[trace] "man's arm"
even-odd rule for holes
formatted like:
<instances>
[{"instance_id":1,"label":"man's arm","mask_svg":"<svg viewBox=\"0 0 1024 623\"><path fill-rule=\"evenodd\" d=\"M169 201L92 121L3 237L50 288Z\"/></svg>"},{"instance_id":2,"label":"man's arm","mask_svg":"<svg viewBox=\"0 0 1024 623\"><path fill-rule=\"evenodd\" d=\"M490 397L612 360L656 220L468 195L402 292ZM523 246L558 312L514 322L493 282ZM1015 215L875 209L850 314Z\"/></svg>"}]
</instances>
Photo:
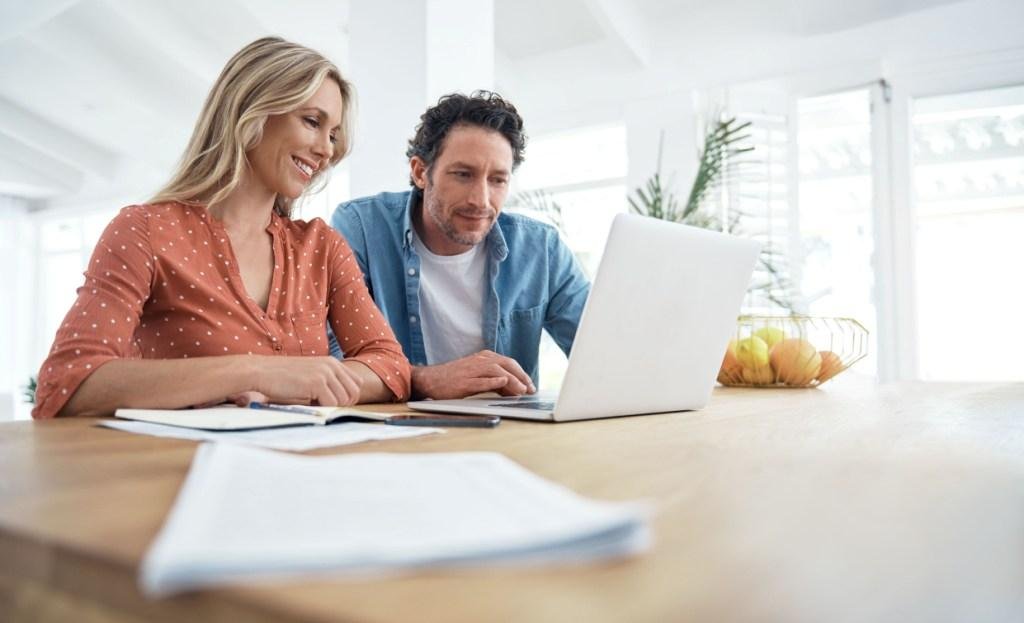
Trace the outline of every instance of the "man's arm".
<instances>
[{"instance_id":1,"label":"man's arm","mask_svg":"<svg viewBox=\"0 0 1024 623\"><path fill-rule=\"evenodd\" d=\"M573 344L585 303L590 291L590 283L571 250L557 235L550 239L548 248L551 259L550 288L552 294L545 313L544 328L568 357Z\"/></svg>"},{"instance_id":2,"label":"man's arm","mask_svg":"<svg viewBox=\"0 0 1024 623\"><path fill-rule=\"evenodd\" d=\"M370 287L367 257L367 241L362 221L355 209L351 208L349 203L341 203L336 209L331 218L331 226L340 233L354 253L359 268L363 275L368 287Z\"/></svg>"},{"instance_id":3,"label":"man's arm","mask_svg":"<svg viewBox=\"0 0 1024 623\"><path fill-rule=\"evenodd\" d=\"M443 364L428 366L414 366L412 373L412 390L414 398L450 399L461 398L475 394L494 391L507 396L516 396L537 391L530 378L514 359L487 350Z\"/></svg>"}]
</instances>

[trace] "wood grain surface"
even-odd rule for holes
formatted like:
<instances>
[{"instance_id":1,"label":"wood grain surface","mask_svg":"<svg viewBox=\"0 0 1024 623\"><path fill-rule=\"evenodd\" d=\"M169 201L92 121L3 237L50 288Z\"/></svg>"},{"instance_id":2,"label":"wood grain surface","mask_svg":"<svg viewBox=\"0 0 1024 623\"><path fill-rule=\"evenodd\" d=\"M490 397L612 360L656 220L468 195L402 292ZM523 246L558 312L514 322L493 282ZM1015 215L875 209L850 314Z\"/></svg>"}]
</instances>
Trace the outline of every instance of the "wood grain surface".
<instances>
[{"instance_id":1,"label":"wood grain surface","mask_svg":"<svg viewBox=\"0 0 1024 623\"><path fill-rule=\"evenodd\" d=\"M899 384L879 386L849 374L814 390L717 389L710 405L702 411L558 424L505 421L496 429L449 429L445 434L322 450L309 453L495 451L585 496L610 500L651 500L654 505L652 548L642 556L597 564L522 568L440 568L392 577L355 580L326 577L208 590L161 600L146 600L135 587L137 567L173 502L195 450L195 442L148 437L95 427L95 419L0 423L0 621L990 621L1024 619L1024 384Z\"/></svg>"}]
</instances>

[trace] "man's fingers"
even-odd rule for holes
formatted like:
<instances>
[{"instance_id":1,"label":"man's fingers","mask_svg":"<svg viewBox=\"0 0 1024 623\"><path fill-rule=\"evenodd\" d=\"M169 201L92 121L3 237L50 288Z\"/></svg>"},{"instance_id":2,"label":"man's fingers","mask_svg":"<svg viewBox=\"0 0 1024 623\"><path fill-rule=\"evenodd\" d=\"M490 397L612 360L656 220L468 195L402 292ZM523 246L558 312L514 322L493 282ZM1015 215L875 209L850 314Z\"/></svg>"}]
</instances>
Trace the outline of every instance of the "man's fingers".
<instances>
[{"instance_id":1,"label":"man's fingers","mask_svg":"<svg viewBox=\"0 0 1024 623\"><path fill-rule=\"evenodd\" d=\"M499 357L496 361L501 368L507 373L513 376L522 387L524 392L534 392L532 380L514 359L506 357Z\"/></svg>"},{"instance_id":2,"label":"man's fingers","mask_svg":"<svg viewBox=\"0 0 1024 623\"><path fill-rule=\"evenodd\" d=\"M531 378L513 358L503 356L488 350L477 352L477 356L502 368L504 372L511 375L524 387L524 391L534 392L535 390Z\"/></svg>"},{"instance_id":3,"label":"man's fingers","mask_svg":"<svg viewBox=\"0 0 1024 623\"><path fill-rule=\"evenodd\" d=\"M458 398L489 391L499 391L509 382L509 377L505 376L499 377L486 377L467 379L462 385L463 390Z\"/></svg>"},{"instance_id":4,"label":"man's fingers","mask_svg":"<svg viewBox=\"0 0 1024 623\"><path fill-rule=\"evenodd\" d=\"M511 381L504 386L496 390L500 394L503 396L521 396L528 393L528 388L517 381Z\"/></svg>"}]
</instances>

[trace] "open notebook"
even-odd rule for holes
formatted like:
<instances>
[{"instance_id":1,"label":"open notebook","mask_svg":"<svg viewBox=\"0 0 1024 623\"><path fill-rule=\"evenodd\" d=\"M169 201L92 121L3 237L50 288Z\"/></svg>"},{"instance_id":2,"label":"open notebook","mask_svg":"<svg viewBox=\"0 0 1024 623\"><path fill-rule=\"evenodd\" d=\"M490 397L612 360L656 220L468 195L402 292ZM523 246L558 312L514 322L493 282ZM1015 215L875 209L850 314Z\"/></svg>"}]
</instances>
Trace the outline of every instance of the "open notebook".
<instances>
[{"instance_id":1,"label":"open notebook","mask_svg":"<svg viewBox=\"0 0 1024 623\"><path fill-rule=\"evenodd\" d=\"M117 418L209 431L241 431L295 426L322 425L345 421L360 422L377 422L394 425L415 426L462 426L489 427L497 424L500 419L475 416L464 416L424 417L412 415L395 415L348 407L332 407L273 405L260 405L260 409L222 405L208 408L171 410L139 409L119 409L114 413Z\"/></svg>"}]
</instances>

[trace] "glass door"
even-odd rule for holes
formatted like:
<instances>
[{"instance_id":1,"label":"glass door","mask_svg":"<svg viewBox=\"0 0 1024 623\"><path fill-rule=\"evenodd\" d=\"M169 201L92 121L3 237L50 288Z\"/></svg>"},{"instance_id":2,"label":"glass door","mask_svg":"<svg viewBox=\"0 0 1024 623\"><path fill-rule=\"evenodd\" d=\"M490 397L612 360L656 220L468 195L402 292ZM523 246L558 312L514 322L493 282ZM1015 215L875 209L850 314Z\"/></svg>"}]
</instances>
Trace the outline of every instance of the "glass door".
<instances>
[{"instance_id":1,"label":"glass door","mask_svg":"<svg viewBox=\"0 0 1024 623\"><path fill-rule=\"evenodd\" d=\"M914 207L917 350L919 376L925 380L975 380L979 381L1024 380L1024 357L1021 353L1020 318L1024 308L1024 291L1019 274L1024 261L1024 86L916 98L911 105L912 145L912 178Z\"/></svg>"},{"instance_id":2,"label":"glass door","mask_svg":"<svg viewBox=\"0 0 1024 623\"><path fill-rule=\"evenodd\" d=\"M865 375L877 373L878 348L873 257L875 232L873 197L874 185L872 142L872 96L871 87L838 93L798 99L796 103L798 233L801 255L800 289L808 315L852 317L865 326L870 334L867 357L854 368Z\"/></svg>"}]
</instances>

